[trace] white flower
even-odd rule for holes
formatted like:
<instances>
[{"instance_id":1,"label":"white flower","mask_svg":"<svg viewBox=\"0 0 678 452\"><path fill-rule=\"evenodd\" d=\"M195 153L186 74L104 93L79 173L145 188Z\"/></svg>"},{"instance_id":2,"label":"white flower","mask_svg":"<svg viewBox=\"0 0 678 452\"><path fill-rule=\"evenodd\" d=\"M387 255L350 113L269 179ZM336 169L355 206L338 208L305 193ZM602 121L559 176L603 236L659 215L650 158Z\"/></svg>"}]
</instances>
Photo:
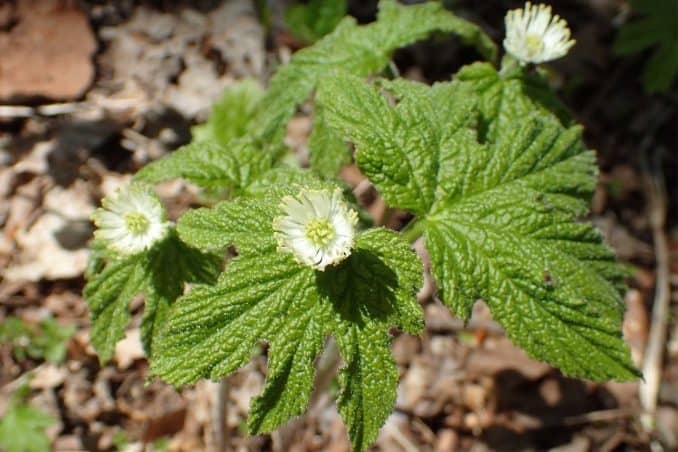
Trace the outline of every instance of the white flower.
<instances>
[{"instance_id":1,"label":"white flower","mask_svg":"<svg viewBox=\"0 0 678 452\"><path fill-rule=\"evenodd\" d=\"M568 50L574 45L575 41L570 39L571 34L566 22L557 15L552 15L551 7L543 4L533 5L528 1L523 9L510 10L505 17L506 35L503 45L507 52L519 60L523 65L527 63L541 63L559 58L567 54Z\"/></svg>"},{"instance_id":2,"label":"white flower","mask_svg":"<svg viewBox=\"0 0 678 452\"><path fill-rule=\"evenodd\" d=\"M150 187L139 184L132 184L119 189L112 195L105 197L102 202L102 207L96 210L92 218L98 229L94 232L95 237L103 242L110 249L120 254L127 255L133 255L149 248L154 244L165 237L169 229L169 224L166 220L166 214L160 200Z\"/></svg>"},{"instance_id":3,"label":"white flower","mask_svg":"<svg viewBox=\"0 0 678 452\"><path fill-rule=\"evenodd\" d=\"M357 222L357 214L343 200L340 189L335 189L332 193L328 190L316 190L304 189L296 197L288 196L283 197L280 207L285 215L276 217L273 222L273 227L278 243L278 251L294 253L296 261L322 271L329 265L334 265L340 262L350 255L354 243L355 229Z\"/></svg>"}]
</instances>

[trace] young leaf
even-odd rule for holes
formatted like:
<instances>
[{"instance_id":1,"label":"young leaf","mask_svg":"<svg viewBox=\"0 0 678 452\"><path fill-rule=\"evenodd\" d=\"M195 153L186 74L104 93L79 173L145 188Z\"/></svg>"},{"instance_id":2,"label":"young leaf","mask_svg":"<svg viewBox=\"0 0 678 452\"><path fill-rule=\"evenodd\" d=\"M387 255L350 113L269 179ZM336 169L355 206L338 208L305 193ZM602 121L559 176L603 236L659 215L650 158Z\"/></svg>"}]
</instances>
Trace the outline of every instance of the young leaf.
<instances>
[{"instance_id":1,"label":"young leaf","mask_svg":"<svg viewBox=\"0 0 678 452\"><path fill-rule=\"evenodd\" d=\"M311 0L305 4L297 4L292 6L286 11L285 20L293 35L302 40L308 43L312 43L331 32L346 14L347 8L346 0Z\"/></svg>"},{"instance_id":2,"label":"young leaf","mask_svg":"<svg viewBox=\"0 0 678 452\"><path fill-rule=\"evenodd\" d=\"M205 141L195 141L162 158L147 165L136 174L135 180L148 183L156 183L176 178L182 178L203 188L216 188L233 190L237 193L244 189L261 174L271 168L275 154L268 150L264 150L248 139L232 140L226 145Z\"/></svg>"},{"instance_id":3,"label":"young leaf","mask_svg":"<svg viewBox=\"0 0 678 452\"><path fill-rule=\"evenodd\" d=\"M533 114L537 112L546 117L555 115L562 124L567 126L572 124L571 116L567 108L558 100L549 87L545 79L539 74L527 73L517 66L506 74L501 74L491 65L487 63L475 63L461 69L455 77L455 81L464 89L478 96L479 107L481 118L479 126L481 140L494 142L501 133L509 133L514 119Z\"/></svg>"},{"instance_id":4,"label":"young leaf","mask_svg":"<svg viewBox=\"0 0 678 452\"><path fill-rule=\"evenodd\" d=\"M196 286L173 306L165 329L159 340L152 368L154 373L175 384L192 383L201 378L218 378L235 370L248 362L255 346L262 340L269 344L269 372L262 394L253 401L248 427L254 433L271 430L305 409L312 386L315 360L328 333L335 336L348 366L341 373L342 393L338 402L356 450L364 450L376 436L378 430L392 410L397 380L397 370L390 355L388 327L395 324L405 331L418 332L422 327L422 311L414 296L421 283L421 262L406 243L394 232L380 229L358 235L351 255L339 265L320 272L296 262L290 254L277 251L272 228L273 218L279 214L280 194L266 198L242 199L223 203L213 208L189 212L180 219L178 228L182 238L205 250L235 245L240 255L231 261L215 286Z\"/></svg>"},{"instance_id":5,"label":"young leaf","mask_svg":"<svg viewBox=\"0 0 678 452\"><path fill-rule=\"evenodd\" d=\"M338 68L359 75L366 75L380 71L388 63L391 53L397 49L422 39L436 31L458 34L464 42L475 45L484 56L494 60L497 50L493 42L479 27L456 16L443 8L440 3L432 2L409 6L401 6L394 0L382 0L379 4L379 12L377 22L359 27L353 18L347 17L338 24L334 31L312 46L298 51L287 65L281 67L272 79L250 129L256 136L281 139L288 121L298 106L307 99L320 79Z\"/></svg>"},{"instance_id":6,"label":"young leaf","mask_svg":"<svg viewBox=\"0 0 678 452\"><path fill-rule=\"evenodd\" d=\"M45 433L45 429L56 422L54 418L48 414L34 408L27 404L15 393L12 397L4 415L0 419L0 448L6 452L48 452L50 449L50 443L49 439Z\"/></svg>"},{"instance_id":7,"label":"young leaf","mask_svg":"<svg viewBox=\"0 0 678 452\"><path fill-rule=\"evenodd\" d=\"M193 142L212 142L225 147L229 146L233 140L247 136L248 125L254 115L258 103L264 95L264 91L257 81L250 79L245 79L226 89L221 100L212 105L212 111L207 122L196 126L192 128Z\"/></svg>"},{"instance_id":8,"label":"young leaf","mask_svg":"<svg viewBox=\"0 0 678 452\"><path fill-rule=\"evenodd\" d=\"M183 292L184 282L214 282L219 270L221 258L212 254L204 254L180 242L175 233L170 233L168 237L147 254L141 254L122 259L111 259L102 271L91 278L84 290L84 295L90 309L91 330L90 339L102 362L107 362L113 355L115 345L124 335L125 328L129 321L129 304L134 297L141 293L145 294L146 306L141 328L143 345L148 354L152 354L152 344L160 324L165 320L168 306Z\"/></svg>"},{"instance_id":9,"label":"young leaf","mask_svg":"<svg viewBox=\"0 0 678 452\"><path fill-rule=\"evenodd\" d=\"M462 84L443 84L428 88L405 82L389 86L399 100L395 108L388 105L374 89L344 74L322 84L319 97L328 114L328 121L356 144L358 164L390 204L419 214L417 228L422 230L443 301L466 320L476 299L485 300L510 337L532 356L559 366L565 374L599 380L636 378L637 374L620 333L623 304L619 293L625 273L592 225L575 221L577 216L586 213L595 184L595 155L583 146L578 128L564 129L548 115L539 119L532 113L507 109L486 124L494 139L481 145L474 129L474 104L468 105L467 87ZM448 104L449 112L437 107L435 102ZM493 116L481 115L480 122Z\"/></svg>"},{"instance_id":10,"label":"young leaf","mask_svg":"<svg viewBox=\"0 0 678 452\"><path fill-rule=\"evenodd\" d=\"M321 175L328 178L336 177L341 167L349 163L351 159L351 154L347 144L337 132L328 126L321 106L316 106L314 118L313 128L308 140L308 145L310 156L310 166Z\"/></svg>"}]
</instances>

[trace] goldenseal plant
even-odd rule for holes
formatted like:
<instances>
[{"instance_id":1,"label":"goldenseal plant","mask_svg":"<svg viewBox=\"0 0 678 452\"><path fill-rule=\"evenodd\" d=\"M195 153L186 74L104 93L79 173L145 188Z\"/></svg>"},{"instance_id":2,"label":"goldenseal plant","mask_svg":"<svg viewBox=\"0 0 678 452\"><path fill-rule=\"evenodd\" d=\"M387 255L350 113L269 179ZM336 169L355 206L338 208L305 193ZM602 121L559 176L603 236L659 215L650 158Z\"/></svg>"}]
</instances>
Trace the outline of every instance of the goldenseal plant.
<instances>
[{"instance_id":1,"label":"goldenseal plant","mask_svg":"<svg viewBox=\"0 0 678 452\"><path fill-rule=\"evenodd\" d=\"M97 227L85 296L91 309L92 341L103 362L109 359L129 320L129 301L141 292L146 300L141 333L153 375L177 386L207 378L216 380L247 364L254 354L266 350L268 370L262 393L253 399L247 426L251 435L270 431L305 411L313 388L316 361L328 337L334 337L344 364L338 374L337 408L345 422L353 449L361 452L373 443L395 404L398 370L390 351L392 327L414 335L423 330L423 312L415 296L423 281L423 263L410 244L422 238L438 289L436 299L467 321L477 300L484 300L509 337L534 358L553 364L566 375L600 381L639 378L621 334L625 271L591 223L580 218L588 212L597 177L594 153L582 142L581 129L552 91L536 65L565 55L573 43L567 25L543 5L528 5L507 15L506 57L497 65L498 48L480 28L445 10L439 2L404 6L392 0L381 0L377 21L363 26L345 17L331 33L296 54L274 74L266 90L247 80L226 91L207 123L195 128L193 142L138 171L127 194L107 199L95 218ZM454 34L488 60L464 66L447 81L430 85L384 75L393 50L439 32ZM377 226L338 175L341 167L354 162L390 208L409 213L411 220L400 232ZM164 210L149 186L175 177L199 186L215 204L185 211L173 224L164 219ZM288 121L309 98L313 105L313 127L308 140L310 168L302 168L283 142Z\"/></svg>"}]
</instances>

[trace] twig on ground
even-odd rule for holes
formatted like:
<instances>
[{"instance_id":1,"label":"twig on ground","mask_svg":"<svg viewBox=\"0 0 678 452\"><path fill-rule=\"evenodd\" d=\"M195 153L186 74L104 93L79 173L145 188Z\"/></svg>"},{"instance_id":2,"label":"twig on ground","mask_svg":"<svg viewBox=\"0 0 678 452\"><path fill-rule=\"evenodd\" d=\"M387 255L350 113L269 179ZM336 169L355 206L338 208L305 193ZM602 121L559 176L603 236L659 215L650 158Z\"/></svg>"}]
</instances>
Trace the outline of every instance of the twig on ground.
<instances>
[{"instance_id":1,"label":"twig on ground","mask_svg":"<svg viewBox=\"0 0 678 452\"><path fill-rule=\"evenodd\" d=\"M651 319L651 323L642 370L644 380L639 387L639 397L643 411L641 418L642 424L647 431L653 429L662 370L662 358L667 336L667 321L669 312L670 292L670 277L668 244L665 229L665 224L667 208L666 190L660 162L654 162L652 168L646 168L645 175L645 183L649 204L649 218L652 230L656 262L656 274L655 295Z\"/></svg>"},{"instance_id":2,"label":"twig on ground","mask_svg":"<svg viewBox=\"0 0 678 452\"><path fill-rule=\"evenodd\" d=\"M598 422L607 422L632 417L635 413L633 409L629 408L621 408L617 409L594 411L564 418L561 425L569 426L573 426L593 423Z\"/></svg>"}]
</instances>

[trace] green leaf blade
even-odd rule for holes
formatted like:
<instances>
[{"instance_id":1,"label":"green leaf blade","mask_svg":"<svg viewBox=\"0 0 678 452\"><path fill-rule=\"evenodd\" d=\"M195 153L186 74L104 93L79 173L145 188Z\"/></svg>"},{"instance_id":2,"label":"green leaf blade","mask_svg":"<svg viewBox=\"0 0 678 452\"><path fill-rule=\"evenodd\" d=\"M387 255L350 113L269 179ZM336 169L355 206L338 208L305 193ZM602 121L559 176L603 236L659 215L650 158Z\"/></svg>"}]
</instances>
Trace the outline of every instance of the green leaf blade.
<instances>
[{"instance_id":1,"label":"green leaf blade","mask_svg":"<svg viewBox=\"0 0 678 452\"><path fill-rule=\"evenodd\" d=\"M309 43L314 42L331 32L346 13L347 9L347 5L346 0L312 0L306 4L298 4L291 7L286 11L285 20L293 35Z\"/></svg>"},{"instance_id":2,"label":"green leaf blade","mask_svg":"<svg viewBox=\"0 0 678 452\"><path fill-rule=\"evenodd\" d=\"M328 124L352 141L356 147L356 160L360 169L374 184L389 204L421 215L426 213L433 203L440 173L439 162L442 143L459 128L475 123L475 101L451 84L440 83L430 89L424 85L410 82L386 82L382 84L400 99L395 108L388 105L387 99L358 77L342 73L337 73L324 79L319 90L318 101L326 112Z\"/></svg>"},{"instance_id":3,"label":"green leaf blade","mask_svg":"<svg viewBox=\"0 0 678 452\"><path fill-rule=\"evenodd\" d=\"M233 140L247 136L249 123L253 118L259 103L264 95L264 91L257 81L250 79L244 79L231 86L226 88L221 99L212 106L212 110L207 122L193 127L192 131L194 142L213 142L227 147Z\"/></svg>"},{"instance_id":4,"label":"green leaf blade","mask_svg":"<svg viewBox=\"0 0 678 452\"><path fill-rule=\"evenodd\" d=\"M0 445L5 452L48 452L50 449L50 443L49 439L45 433L45 429L55 423L56 419L44 412L36 409L26 404L15 401L11 403L6 412L0 420Z\"/></svg>"},{"instance_id":5,"label":"green leaf blade","mask_svg":"<svg viewBox=\"0 0 678 452\"><path fill-rule=\"evenodd\" d=\"M283 315L294 301L308 302L314 298L309 292L313 280L311 271L303 269L294 263L290 256L278 253L260 257L248 257L242 256L232 260L216 286L196 286L175 305L166 328L159 341L157 357L152 364L153 372L172 384L185 384L194 382L201 378L218 378L237 369L249 361L253 348L259 340L273 336Z\"/></svg>"},{"instance_id":6,"label":"green leaf blade","mask_svg":"<svg viewBox=\"0 0 678 452\"><path fill-rule=\"evenodd\" d=\"M397 367L391 353L391 343L388 334L381 329L369 327L361 328L353 325L348 327L346 333L335 335L346 364L339 372L339 384L341 388L337 402L338 409L347 427L353 451L365 451L376 439L380 429L393 410L397 396L396 391L399 376Z\"/></svg>"},{"instance_id":7,"label":"green leaf blade","mask_svg":"<svg viewBox=\"0 0 678 452\"><path fill-rule=\"evenodd\" d=\"M218 278L223 258L217 254L204 253L181 242L174 231L167 239L151 252L146 269L148 276L143 290L145 298L145 306L140 328L142 344L148 356L153 357L153 344L167 319L170 307L178 297L183 294L185 283L214 284Z\"/></svg>"},{"instance_id":8,"label":"green leaf blade","mask_svg":"<svg viewBox=\"0 0 678 452\"><path fill-rule=\"evenodd\" d=\"M297 51L288 65L281 68L271 80L268 90L251 129L255 135L282 140L284 128L299 104L303 103L324 76L337 70L343 70L350 73L363 76L378 72L388 63L391 53L397 49L422 39L436 31L458 34L464 42L475 45L481 53L494 60L497 50L491 39L477 26L457 17L437 3L432 2L404 7L393 0L382 0L379 5L380 10L377 22L360 27L352 17L344 18L331 33L311 47Z\"/></svg>"},{"instance_id":9,"label":"green leaf blade","mask_svg":"<svg viewBox=\"0 0 678 452\"><path fill-rule=\"evenodd\" d=\"M563 130L551 121L529 119L515 124L512 135L503 135L492 149L478 144L464 148L449 163L451 168L466 168L466 173L442 191L448 195L439 198L431 215L425 219L425 241L443 301L465 320L469 317L473 303L479 298L486 301L496 319L505 327L510 338L533 357L556 365L567 375L597 380L637 378L638 374L632 363L621 335L621 317L624 309L620 297L624 271L615 261L614 254L602 244L602 237L588 224L574 222L576 216L585 212L595 184L595 162L593 154L581 145L578 128Z\"/></svg>"},{"instance_id":10,"label":"green leaf blade","mask_svg":"<svg viewBox=\"0 0 678 452\"><path fill-rule=\"evenodd\" d=\"M643 16L624 25L620 30L614 44L614 49L617 54L625 55L640 52L653 46L657 47L645 64L642 74L643 83L646 91L650 93L667 92L674 83L678 75L678 4L674 1L660 1L640 0L632 2L633 8Z\"/></svg>"},{"instance_id":11,"label":"green leaf blade","mask_svg":"<svg viewBox=\"0 0 678 452\"><path fill-rule=\"evenodd\" d=\"M203 208L189 211L180 218L177 225L177 230L181 239L188 244L202 250L209 251L218 251L235 244L241 254L251 254L266 253L275 248L276 243L273 237L272 222L277 211L274 205L261 198L239 198L229 202L223 202L212 208Z\"/></svg>"},{"instance_id":12,"label":"green leaf blade","mask_svg":"<svg viewBox=\"0 0 678 452\"><path fill-rule=\"evenodd\" d=\"M300 415L305 411L312 391L315 373L315 361L322 349L326 331L326 307L318 302L313 307L301 302L294 306L295 311L286 313L290 321L283 330L271 342L266 383L261 394L252 401L248 422L248 430L252 434L272 431L292 417Z\"/></svg>"},{"instance_id":13,"label":"green leaf blade","mask_svg":"<svg viewBox=\"0 0 678 452\"><path fill-rule=\"evenodd\" d=\"M347 144L344 141L327 123L324 112L321 106L317 105L315 111L313 128L308 140L311 167L321 175L327 178L335 177L343 166L351 162L351 154Z\"/></svg>"},{"instance_id":14,"label":"green leaf blade","mask_svg":"<svg viewBox=\"0 0 678 452\"><path fill-rule=\"evenodd\" d=\"M318 275L320 288L333 307L334 318L330 319L331 331L336 340L346 365L340 372L339 379L341 390L337 402L339 410L348 428L353 450L365 450L376 438L381 427L392 412L396 397L398 371L390 350L389 326L395 325L407 332L418 333L423 329L422 310L415 296L422 283L423 264L405 241L393 231L382 229L374 229L361 234L356 241L356 248L346 262L339 267Z\"/></svg>"},{"instance_id":15,"label":"green leaf blade","mask_svg":"<svg viewBox=\"0 0 678 452\"><path fill-rule=\"evenodd\" d=\"M180 178L195 184L203 188L218 189L229 189L237 192L245 188L262 173L269 169L272 165L272 154L262 150L249 140L234 140L224 145L213 142L199 141L189 144L158 160L147 165L135 175L135 180L148 183L157 183L171 179Z\"/></svg>"},{"instance_id":16,"label":"green leaf blade","mask_svg":"<svg viewBox=\"0 0 678 452\"><path fill-rule=\"evenodd\" d=\"M143 256L134 256L123 260L110 262L103 271L89 281L84 290L84 295L90 310L91 329L90 334L90 341L97 352L101 362L107 362L113 356L115 345L124 335L125 328L129 320L129 304L133 297L141 291L145 283L146 273L144 269Z\"/></svg>"}]
</instances>

